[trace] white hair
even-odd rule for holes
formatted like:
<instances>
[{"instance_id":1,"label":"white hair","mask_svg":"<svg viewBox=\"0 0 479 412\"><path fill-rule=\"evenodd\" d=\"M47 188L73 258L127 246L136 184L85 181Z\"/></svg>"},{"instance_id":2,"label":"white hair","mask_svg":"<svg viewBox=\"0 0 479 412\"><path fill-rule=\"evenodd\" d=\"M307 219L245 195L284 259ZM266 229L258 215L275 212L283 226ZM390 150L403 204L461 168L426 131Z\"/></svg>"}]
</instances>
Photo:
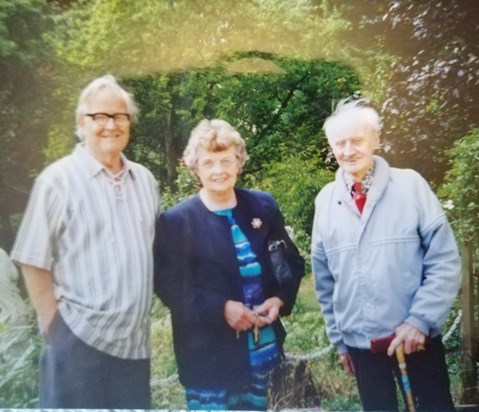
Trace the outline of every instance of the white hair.
<instances>
[{"instance_id":1,"label":"white hair","mask_svg":"<svg viewBox=\"0 0 479 412\"><path fill-rule=\"evenodd\" d=\"M329 142L338 137L349 137L355 134L363 134L378 138L381 130L381 121L379 115L375 109L367 106L367 101L364 99L355 100L343 99L337 104L335 111L324 121L323 129Z\"/></svg>"},{"instance_id":2,"label":"white hair","mask_svg":"<svg viewBox=\"0 0 479 412\"><path fill-rule=\"evenodd\" d=\"M88 104L101 90L108 89L117 92L124 100L126 104L128 113L134 122L138 111L134 101L132 95L125 91L118 83L114 76L110 75L105 75L94 80L85 87L81 93L78 102L76 110L76 117L85 115L85 111ZM79 127L77 125L76 134L82 142L84 138Z\"/></svg>"}]
</instances>

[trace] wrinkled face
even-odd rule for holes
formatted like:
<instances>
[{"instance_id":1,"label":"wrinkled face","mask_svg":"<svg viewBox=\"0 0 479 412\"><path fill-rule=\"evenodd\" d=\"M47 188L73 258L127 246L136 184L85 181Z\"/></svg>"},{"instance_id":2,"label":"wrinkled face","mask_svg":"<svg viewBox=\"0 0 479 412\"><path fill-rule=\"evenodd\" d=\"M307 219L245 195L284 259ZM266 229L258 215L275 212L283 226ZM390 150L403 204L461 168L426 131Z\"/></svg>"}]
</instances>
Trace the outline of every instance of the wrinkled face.
<instances>
[{"instance_id":1,"label":"wrinkled face","mask_svg":"<svg viewBox=\"0 0 479 412\"><path fill-rule=\"evenodd\" d=\"M378 136L359 131L346 137L340 137L332 138L329 142L335 157L340 167L346 172L353 176L356 181L361 181L373 164L373 154L379 142Z\"/></svg>"},{"instance_id":2,"label":"wrinkled face","mask_svg":"<svg viewBox=\"0 0 479 412\"><path fill-rule=\"evenodd\" d=\"M83 114L77 118L77 124L83 137L86 149L98 160L101 162L106 159L117 158L125 148L129 140L130 128L130 121L125 122L120 120L123 116L119 116L119 121L116 121L112 118L107 117L106 123L103 116L96 118L86 115L93 114L103 113L111 115L118 114L128 114L127 103L118 91L107 89L101 90L87 102Z\"/></svg>"},{"instance_id":3,"label":"wrinkled face","mask_svg":"<svg viewBox=\"0 0 479 412\"><path fill-rule=\"evenodd\" d=\"M218 194L225 194L232 191L236 183L240 168L236 154L235 147L233 146L225 150L217 152L211 152L202 147L198 148L197 156L198 160L196 169L196 173L204 189L210 192Z\"/></svg>"}]
</instances>

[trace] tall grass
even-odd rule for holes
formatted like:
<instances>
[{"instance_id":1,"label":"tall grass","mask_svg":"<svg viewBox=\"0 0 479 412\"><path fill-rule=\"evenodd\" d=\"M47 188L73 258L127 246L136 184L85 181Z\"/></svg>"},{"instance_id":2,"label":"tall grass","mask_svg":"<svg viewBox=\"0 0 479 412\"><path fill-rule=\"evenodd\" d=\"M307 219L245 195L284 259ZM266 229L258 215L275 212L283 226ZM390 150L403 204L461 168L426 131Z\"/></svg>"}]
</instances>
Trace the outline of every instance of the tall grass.
<instances>
[{"instance_id":1,"label":"tall grass","mask_svg":"<svg viewBox=\"0 0 479 412\"><path fill-rule=\"evenodd\" d=\"M33 310L24 300L18 287L19 274L16 268L10 261L7 254L0 248L0 408L31 408L36 406L37 400L37 364L40 347L40 339L36 330Z\"/></svg>"}]
</instances>

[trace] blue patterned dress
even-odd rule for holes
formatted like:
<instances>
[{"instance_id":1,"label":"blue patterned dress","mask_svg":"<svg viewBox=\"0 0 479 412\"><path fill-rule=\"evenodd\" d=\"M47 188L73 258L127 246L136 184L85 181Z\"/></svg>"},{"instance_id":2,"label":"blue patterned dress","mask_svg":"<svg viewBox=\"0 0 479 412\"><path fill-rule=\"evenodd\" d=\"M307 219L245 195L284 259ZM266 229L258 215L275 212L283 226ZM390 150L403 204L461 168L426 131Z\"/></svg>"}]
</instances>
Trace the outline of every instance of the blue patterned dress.
<instances>
[{"instance_id":1,"label":"blue patterned dress","mask_svg":"<svg viewBox=\"0 0 479 412\"><path fill-rule=\"evenodd\" d=\"M250 365L252 370L251 383L238 392L232 393L226 389L206 390L199 388L186 388L186 396L189 409L204 410L224 410L228 409L257 410L267 410L267 393L269 377L269 372L280 362L280 352L277 344L274 330L271 325L260 329L256 343L253 331L247 332ZM262 269L253 250L249 241L236 223L231 209L214 212L219 215L227 217L231 226L232 237L234 242L241 276L244 301L243 302L248 308L253 309L264 302L264 296L261 279Z\"/></svg>"}]
</instances>

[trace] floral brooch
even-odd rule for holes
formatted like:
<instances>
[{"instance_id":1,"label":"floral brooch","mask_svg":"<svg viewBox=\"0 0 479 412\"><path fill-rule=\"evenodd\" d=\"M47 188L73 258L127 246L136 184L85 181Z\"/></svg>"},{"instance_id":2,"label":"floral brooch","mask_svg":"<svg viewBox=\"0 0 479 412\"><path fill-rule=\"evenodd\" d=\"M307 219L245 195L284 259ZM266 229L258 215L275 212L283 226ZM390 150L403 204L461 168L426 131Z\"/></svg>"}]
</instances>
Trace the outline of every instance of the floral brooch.
<instances>
[{"instance_id":1,"label":"floral brooch","mask_svg":"<svg viewBox=\"0 0 479 412\"><path fill-rule=\"evenodd\" d=\"M261 228L262 224L262 223L261 219L257 218L253 218L251 222L251 224L254 229L258 229Z\"/></svg>"}]
</instances>

